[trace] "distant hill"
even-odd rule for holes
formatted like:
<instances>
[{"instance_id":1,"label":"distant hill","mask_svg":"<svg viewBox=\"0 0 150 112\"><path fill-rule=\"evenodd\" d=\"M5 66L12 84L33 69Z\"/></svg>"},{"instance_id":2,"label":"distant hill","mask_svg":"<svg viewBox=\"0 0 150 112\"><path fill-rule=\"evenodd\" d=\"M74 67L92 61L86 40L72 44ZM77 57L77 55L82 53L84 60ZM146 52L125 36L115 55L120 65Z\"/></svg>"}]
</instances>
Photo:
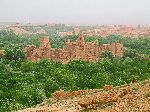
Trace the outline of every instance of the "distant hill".
<instances>
[{"instance_id":1,"label":"distant hill","mask_svg":"<svg viewBox=\"0 0 150 112\"><path fill-rule=\"evenodd\" d=\"M0 22L0 25L10 25L15 24L15 22Z\"/></svg>"}]
</instances>

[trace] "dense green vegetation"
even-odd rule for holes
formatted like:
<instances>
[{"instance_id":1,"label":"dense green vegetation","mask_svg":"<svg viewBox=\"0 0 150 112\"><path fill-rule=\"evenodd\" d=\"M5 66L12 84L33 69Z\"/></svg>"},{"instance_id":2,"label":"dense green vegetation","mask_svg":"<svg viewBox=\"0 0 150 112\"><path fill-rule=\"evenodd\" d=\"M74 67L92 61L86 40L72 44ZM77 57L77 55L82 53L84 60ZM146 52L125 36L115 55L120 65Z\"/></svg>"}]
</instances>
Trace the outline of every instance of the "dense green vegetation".
<instances>
[{"instance_id":1,"label":"dense green vegetation","mask_svg":"<svg viewBox=\"0 0 150 112\"><path fill-rule=\"evenodd\" d=\"M102 38L98 39L100 44L113 42L114 41L122 42L126 48L124 58L115 58L108 53L104 53L105 59L97 62L73 61L67 64L64 64L44 59L39 62L26 61L22 48L26 45L31 44L39 45L38 40L38 36L27 37L21 36L23 37L17 36L11 32L1 31L0 34L0 49L5 50L5 56L0 57L0 111L8 111L15 110L32 106L42 102L42 101L51 96L54 91L62 89L67 91L70 90L89 89L100 88L107 84L111 84L115 86L124 84L129 83L133 80L140 81L150 78L150 60L145 60L137 56L137 53L144 53L150 56L150 50L149 52L150 44L149 46L150 40L149 38L134 39L128 38L122 38L117 36L113 36L106 38ZM76 37L68 37L62 38L56 37L50 37L54 47L63 47L63 43L66 38L70 38L74 41ZM89 38L87 41L95 41ZM61 42L61 46L56 45Z\"/></svg>"},{"instance_id":2,"label":"dense green vegetation","mask_svg":"<svg viewBox=\"0 0 150 112\"><path fill-rule=\"evenodd\" d=\"M107 38L100 38L99 41L100 44L115 42L118 42L123 43L124 47L126 47L125 51L126 50L132 50L134 52L138 53L149 54L150 56L150 37L144 38L145 37L137 38L125 38L118 36L112 36L114 35L110 36Z\"/></svg>"}]
</instances>

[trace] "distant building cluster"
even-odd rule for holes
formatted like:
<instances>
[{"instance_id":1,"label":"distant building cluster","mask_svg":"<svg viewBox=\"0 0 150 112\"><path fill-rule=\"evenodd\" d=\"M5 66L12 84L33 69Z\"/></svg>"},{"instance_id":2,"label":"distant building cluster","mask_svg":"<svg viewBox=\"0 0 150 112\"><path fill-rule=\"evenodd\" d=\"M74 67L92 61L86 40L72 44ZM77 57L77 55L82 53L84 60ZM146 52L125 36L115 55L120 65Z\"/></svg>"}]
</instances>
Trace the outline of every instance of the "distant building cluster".
<instances>
[{"instance_id":1,"label":"distant building cluster","mask_svg":"<svg viewBox=\"0 0 150 112\"><path fill-rule=\"evenodd\" d=\"M68 32L59 32L59 36L63 37L66 36L72 36L73 34L73 32L66 31Z\"/></svg>"},{"instance_id":2,"label":"distant building cluster","mask_svg":"<svg viewBox=\"0 0 150 112\"><path fill-rule=\"evenodd\" d=\"M99 26L92 29L89 29L81 31L79 27L73 29L75 30L71 32L72 31L66 32L59 32L59 36L63 37L64 36L70 36L74 34L75 33L76 35L80 33L86 36L96 36L107 37L111 35L119 35L125 37L134 37L134 38L146 36L150 36L150 28L145 26L140 27L140 26L135 27L131 26L123 25L125 26L122 25L118 26Z\"/></svg>"},{"instance_id":3,"label":"distant building cluster","mask_svg":"<svg viewBox=\"0 0 150 112\"><path fill-rule=\"evenodd\" d=\"M133 37L131 38L145 37L150 36L150 27L148 26L143 26L137 25L139 26L125 25L114 25L110 26L106 25L98 26L91 26L85 27L87 26L68 26L65 24L58 24L51 22L50 23L43 25L32 25L31 23L26 25L21 25L20 23L16 23L11 25L2 25L0 26L0 30L1 30L7 27L7 28L15 33L15 34L20 35L26 34L28 35L37 34L54 35L59 35L61 37L70 36L75 35L82 34L86 36L96 36L107 37L111 35L118 35L124 37ZM26 28L28 28L31 30L26 30ZM83 29L82 27L83 27L85 28Z\"/></svg>"},{"instance_id":4,"label":"distant building cluster","mask_svg":"<svg viewBox=\"0 0 150 112\"><path fill-rule=\"evenodd\" d=\"M74 30L75 31L69 31L63 32L59 32L59 36L61 37L68 36L76 35L80 34L80 28L79 27L75 27Z\"/></svg>"},{"instance_id":5,"label":"distant building cluster","mask_svg":"<svg viewBox=\"0 0 150 112\"><path fill-rule=\"evenodd\" d=\"M114 56L122 57L123 55L123 45L119 43L114 43L102 45L97 45L99 44L95 41L96 42L85 42L84 38L86 38L82 35L81 35L77 38L76 42L71 42L70 40L66 40L65 45L65 47L61 49L61 48L58 49L52 48L50 43L48 37L44 37L40 38L40 46L38 47L33 46L35 45L30 45L25 48L25 52L27 60L35 61L39 61L40 59L44 58L52 60L61 62L66 63L72 60L79 60L92 61L96 61L100 59L100 54L107 51L107 52L111 52Z\"/></svg>"},{"instance_id":6,"label":"distant building cluster","mask_svg":"<svg viewBox=\"0 0 150 112\"><path fill-rule=\"evenodd\" d=\"M97 36L106 37L110 35L119 35L125 37L136 37L134 38L139 37L146 36L150 36L150 29L149 27L141 26L143 27L138 26L136 27L130 26L124 25L126 26L121 25L119 26L101 26L92 30L83 31L82 34L89 36Z\"/></svg>"}]
</instances>

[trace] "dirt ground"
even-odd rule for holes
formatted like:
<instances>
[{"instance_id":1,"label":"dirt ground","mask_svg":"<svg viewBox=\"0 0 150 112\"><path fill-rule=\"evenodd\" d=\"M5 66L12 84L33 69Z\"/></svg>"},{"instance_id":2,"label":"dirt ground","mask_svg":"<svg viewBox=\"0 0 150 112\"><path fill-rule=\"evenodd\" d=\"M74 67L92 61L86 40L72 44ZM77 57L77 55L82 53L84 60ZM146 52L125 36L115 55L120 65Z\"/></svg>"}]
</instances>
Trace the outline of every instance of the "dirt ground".
<instances>
[{"instance_id":1,"label":"dirt ground","mask_svg":"<svg viewBox=\"0 0 150 112\"><path fill-rule=\"evenodd\" d=\"M124 85L120 87L116 87L112 88L109 90L102 89L96 90L98 89L92 90L85 90L68 92L60 91L54 93L53 98L51 98L41 104L40 104L35 107L17 111L18 112L150 112L150 80L148 80L141 82L137 83L133 83L129 85Z\"/></svg>"}]
</instances>

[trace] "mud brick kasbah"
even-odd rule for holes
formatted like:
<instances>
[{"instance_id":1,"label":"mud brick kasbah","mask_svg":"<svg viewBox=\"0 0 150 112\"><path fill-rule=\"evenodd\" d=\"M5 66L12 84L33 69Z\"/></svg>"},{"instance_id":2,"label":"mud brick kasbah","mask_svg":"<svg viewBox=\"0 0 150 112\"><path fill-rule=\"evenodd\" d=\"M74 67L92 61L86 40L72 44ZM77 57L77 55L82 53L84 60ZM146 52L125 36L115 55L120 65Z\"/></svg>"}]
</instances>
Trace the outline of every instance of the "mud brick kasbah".
<instances>
[{"instance_id":1,"label":"mud brick kasbah","mask_svg":"<svg viewBox=\"0 0 150 112\"><path fill-rule=\"evenodd\" d=\"M24 49L26 56L27 60L35 61L39 61L40 59L45 58L55 61L66 63L72 60L76 60L93 61L98 61L100 58L100 54L105 51L110 52L115 56L122 57L123 55L123 45L119 43L115 43L99 45L98 44L95 40L95 42L85 42L85 36L81 35L79 35L76 41L77 42L71 42L69 39L65 41L65 46L66 47L57 49L51 47L51 43L49 42L49 38L46 36L40 38L40 45L41 46L37 47L33 45L29 45Z\"/></svg>"}]
</instances>

